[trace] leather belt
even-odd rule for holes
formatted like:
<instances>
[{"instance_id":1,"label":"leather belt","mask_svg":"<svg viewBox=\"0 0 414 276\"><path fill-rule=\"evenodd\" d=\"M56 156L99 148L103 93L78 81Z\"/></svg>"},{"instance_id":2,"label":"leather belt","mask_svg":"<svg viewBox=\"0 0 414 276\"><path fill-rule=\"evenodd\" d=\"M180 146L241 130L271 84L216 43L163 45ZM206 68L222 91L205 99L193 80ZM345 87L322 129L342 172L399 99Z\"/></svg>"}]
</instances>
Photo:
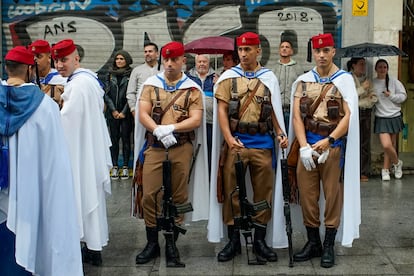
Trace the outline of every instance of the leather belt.
<instances>
[{"instance_id":1,"label":"leather belt","mask_svg":"<svg viewBox=\"0 0 414 276\"><path fill-rule=\"evenodd\" d=\"M305 126L306 130L310 131L313 133L318 134L322 136L329 136L332 131L336 128L337 124L333 124L322 122L316 121L312 119L306 119L306 121Z\"/></svg>"},{"instance_id":2,"label":"leather belt","mask_svg":"<svg viewBox=\"0 0 414 276\"><path fill-rule=\"evenodd\" d=\"M256 135L257 133L264 134L268 132L269 128L267 123L265 122L239 122L237 127L237 131L242 134Z\"/></svg>"}]
</instances>

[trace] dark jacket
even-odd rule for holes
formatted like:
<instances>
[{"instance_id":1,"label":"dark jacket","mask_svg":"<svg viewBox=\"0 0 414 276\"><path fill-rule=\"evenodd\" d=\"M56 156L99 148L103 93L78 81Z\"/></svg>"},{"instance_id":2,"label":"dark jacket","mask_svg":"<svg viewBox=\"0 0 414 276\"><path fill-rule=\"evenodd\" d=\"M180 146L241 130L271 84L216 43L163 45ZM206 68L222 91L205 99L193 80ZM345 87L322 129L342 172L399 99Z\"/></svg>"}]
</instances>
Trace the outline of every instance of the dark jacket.
<instances>
[{"instance_id":1,"label":"dark jacket","mask_svg":"<svg viewBox=\"0 0 414 276\"><path fill-rule=\"evenodd\" d=\"M126 93L127 88L130 74L132 70L128 70L119 78L111 73L109 84L109 87L107 87L104 98L105 103L107 108L106 107L107 118L112 118L112 112L116 110L126 115L130 112L130 110L127 102Z\"/></svg>"},{"instance_id":2,"label":"dark jacket","mask_svg":"<svg viewBox=\"0 0 414 276\"><path fill-rule=\"evenodd\" d=\"M127 63L126 67L122 68L117 68L116 66L115 59L113 62L112 69L110 69L107 77L105 81L106 87L105 92L104 99L106 106L106 117L109 119L113 119L112 112L116 110L128 116L130 112L130 110L127 102L126 93L130 75L132 70L130 66L132 62L130 55L125 51L121 50L115 53L114 58L120 54L124 57Z\"/></svg>"},{"instance_id":3,"label":"dark jacket","mask_svg":"<svg viewBox=\"0 0 414 276\"><path fill-rule=\"evenodd\" d=\"M186 73L188 77L194 81L203 89L204 93L209 92L213 92L214 82L213 83L215 74L214 69L210 68L206 78L203 83L202 81L201 81L196 72L195 68L193 68L187 72Z\"/></svg>"}]
</instances>

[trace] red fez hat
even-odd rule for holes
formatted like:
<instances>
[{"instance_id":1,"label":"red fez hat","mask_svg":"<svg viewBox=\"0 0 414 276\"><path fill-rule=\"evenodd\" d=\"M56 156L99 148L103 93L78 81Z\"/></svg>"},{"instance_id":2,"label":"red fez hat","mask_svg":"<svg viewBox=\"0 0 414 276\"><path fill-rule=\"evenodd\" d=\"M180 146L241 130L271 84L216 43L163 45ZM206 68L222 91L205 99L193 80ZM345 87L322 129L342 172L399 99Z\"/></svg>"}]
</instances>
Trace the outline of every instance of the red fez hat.
<instances>
[{"instance_id":1,"label":"red fez hat","mask_svg":"<svg viewBox=\"0 0 414 276\"><path fill-rule=\"evenodd\" d=\"M184 55L184 48L183 44L179 42L174 41L166 44L162 47L161 54L163 58L171 58L178 57Z\"/></svg>"},{"instance_id":2,"label":"red fez hat","mask_svg":"<svg viewBox=\"0 0 414 276\"><path fill-rule=\"evenodd\" d=\"M76 47L72 39L65 39L56 43L52 48L52 58L55 59L63 58L63 57L67 56L72 53L76 50Z\"/></svg>"},{"instance_id":3,"label":"red fez hat","mask_svg":"<svg viewBox=\"0 0 414 276\"><path fill-rule=\"evenodd\" d=\"M315 49L327 47L334 46L334 42L333 37L331 33L328 33L324 34L320 34L312 37L312 48Z\"/></svg>"},{"instance_id":4,"label":"red fez hat","mask_svg":"<svg viewBox=\"0 0 414 276\"><path fill-rule=\"evenodd\" d=\"M49 42L45 40L36 40L36 41L29 45L29 49L35 54L46 53L50 53L51 49Z\"/></svg>"},{"instance_id":5,"label":"red fez hat","mask_svg":"<svg viewBox=\"0 0 414 276\"><path fill-rule=\"evenodd\" d=\"M5 55L5 60L13 61L18 63L30 65L34 65L34 54L25 47L23 46L17 46L13 48Z\"/></svg>"},{"instance_id":6,"label":"red fez hat","mask_svg":"<svg viewBox=\"0 0 414 276\"><path fill-rule=\"evenodd\" d=\"M260 43L260 39L258 34L251 32L248 32L244 33L238 37L237 36L236 42L237 46L255 45L259 45Z\"/></svg>"}]
</instances>

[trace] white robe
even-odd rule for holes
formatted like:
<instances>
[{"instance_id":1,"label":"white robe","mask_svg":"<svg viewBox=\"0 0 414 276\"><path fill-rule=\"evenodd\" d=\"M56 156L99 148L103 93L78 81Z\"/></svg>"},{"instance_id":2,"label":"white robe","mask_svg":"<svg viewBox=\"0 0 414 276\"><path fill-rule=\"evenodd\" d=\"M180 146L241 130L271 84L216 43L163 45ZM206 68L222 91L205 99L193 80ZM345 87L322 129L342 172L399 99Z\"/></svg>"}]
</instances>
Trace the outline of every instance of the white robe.
<instances>
[{"instance_id":1,"label":"white robe","mask_svg":"<svg viewBox=\"0 0 414 276\"><path fill-rule=\"evenodd\" d=\"M345 158L344 171L344 201L342 210L341 221L336 240L341 242L342 246L351 247L353 240L359 238L359 226L361 222L360 184L360 163L359 146L354 146L359 144L359 119L358 98L353 78L349 73L343 73L332 80L344 99L347 103L351 113L348 130ZM308 82L317 82L312 70L299 77L292 86L291 102L294 103L294 94L298 85L301 81ZM324 211L325 199L321 188L320 202L321 228L320 232L324 232ZM295 137L293 127L293 105L291 105L291 111L289 135L289 146ZM294 208L295 213L292 213L292 217L297 220L302 218L301 208ZM305 229L302 222L303 231Z\"/></svg>"},{"instance_id":2,"label":"white robe","mask_svg":"<svg viewBox=\"0 0 414 276\"><path fill-rule=\"evenodd\" d=\"M17 263L36 275L83 275L79 241L80 237L80 230L77 222L76 205L68 150L62 129L58 107L54 101L48 97L44 97L38 108L20 129L9 138L10 172L9 201L7 219L7 226L16 236L16 259Z\"/></svg>"},{"instance_id":3,"label":"white robe","mask_svg":"<svg viewBox=\"0 0 414 276\"><path fill-rule=\"evenodd\" d=\"M206 140L206 124L205 115L203 114L202 124L196 131L196 137L194 142L193 140L194 150L195 151L199 143L200 147L193 170L190 183L188 187L189 202L191 202L194 210L185 216L185 221L193 221L206 220L208 217L208 206L209 202L208 195L209 190L208 181L207 143ZM146 130L139 121L139 98L145 85L150 85L164 89L164 84L158 77L165 79L163 72L156 75L149 77L140 88L140 90L137 95L137 102L135 110L135 137L134 160L134 168L140 151L145 141L145 134ZM183 73L182 76L181 81L183 81L178 89L184 89L194 87L198 89L201 93L203 95L202 89L194 82ZM203 97L203 108L205 106Z\"/></svg>"},{"instance_id":4,"label":"white robe","mask_svg":"<svg viewBox=\"0 0 414 276\"><path fill-rule=\"evenodd\" d=\"M62 97L64 102L61 111L63 125L65 132L66 139L69 145L78 211L78 217L81 228L82 241L86 242L89 249L99 251L108 243L108 226L107 222L105 193L110 194L111 191L109 171L112 166L110 151L111 143L103 112L104 104L103 100L104 92L92 71L84 69L77 69L74 73L73 77L67 83Z\"/></svg>"},{"instance_id":5,"label":"white robe","mask_svg":"<svg viewBox=\"0 0 414 276\"><path fill-rule=\"evenodd\" d=\"M210 209L208 225L208 242L220 242L224 235L224 227L222 217L222 204L217 202L217 183L216 185L218 162L220 149L223 139L218 122L217 109L217 101L214 101L213 114L213 135L211 168L210 199ZM282 155L280 150L277 150L277 158L275 184L273 191L272 218L267 225L267 231L266 240L273 248L283 248L288 246L287 236L285 230L285 220L283 212L283 194L281 174L280 161ZM274 74L269 69L264 69L268 72L261 74L257 77L263 84L269 88L271 95L271 99L274 113L283 132L286 134L281 103L280 92L278 81ZM216 91L218 83L226 79L239 77L241 76L232 70L226 70L220 77L217 82L214 89ZM247 174L246 179L246 184L250 183L250 179ZM247 189L251 191L251 185L247 185ZM248 191L248 194L253 194Z\"/></svg>"}]
</instances>

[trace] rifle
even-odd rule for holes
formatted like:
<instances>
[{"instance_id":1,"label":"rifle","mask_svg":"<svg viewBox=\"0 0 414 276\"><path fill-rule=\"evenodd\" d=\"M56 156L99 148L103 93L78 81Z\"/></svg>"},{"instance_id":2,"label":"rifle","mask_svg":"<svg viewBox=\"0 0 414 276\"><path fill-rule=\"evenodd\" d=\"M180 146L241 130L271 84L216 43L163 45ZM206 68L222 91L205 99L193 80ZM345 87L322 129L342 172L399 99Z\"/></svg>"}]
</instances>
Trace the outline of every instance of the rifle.
<instances>
[{"instance_id":1,"label":"rifle","mask_svg":"<svg viewBox=\"0 0 414 276\"><path fill-rule=\"evenodd\" d=\"M282 176L283 198L284 203L284 207L283 207L286 225L286 232L288 239L289 262L289 267L293 267L293 258L292 235L292 224L291 220L290 199L290 187L288 174L288 165L287 160L285 156L285 149L282 149L281 170Z\"/></svg>"},{"instance_id":2,"label":"rifle","mask_svg":"<svg viewBox=\"0 0 414 276\"><path fill-rule=\"evenodd\" d=\"M240 216L235 216L234 207L232 203L232 209L234 220L234 228L240 230L245 239L246 245L246 252L249 265L262 265L266 263L266 260L256 255L256 260L251 259L249 254L248 245L253 245L252 231L253 225L252 217L256 215L256 212L270 208L269 203L265 200L254 203L249 202L247 198L246 190L245 177L244 166L239 154L238 152L238 159L235 163L236 176L237 184L235 189L231 193L231 198L233 198L234 194L238 192L238 196L240 208Z\"/></svg>"},{"instance_id":3,"label":"rifle","mask_svg":"<svg viewBox=\"0 0 414 276\"><path fill-rule=\"evenodd\" d=\"M37 61L35 61L35 69L36 79L36 83L39 87L40 89L41 87L40 77L39 74L39 70Z\"/></svg>"},{"instance_id":4,"label":"rifle","mask_svg":"<svg viewBox=\"0 0 414 276\"><path fill-rule=\"evenodd\" d=\"M168 158L168 149L166 149L166 160L163 161L163 182L162 186L155 196L156 197L155 204L155 211L157 219L157 225L158 231L162 230L165 237L169 236L172 240L174 244L174 248L176 248L175 245L174 233L180 233L184 235L187 230L180 226L175 224L175 218L182 214L193 211L191 203L178 204L174 204L172 196L171 166L171 162ZM158 209L157 211L158 201L157 203L158 194L161 190L163 191L162 206L162 210L161 215L158 215ZM167 267L185 267L185 264L175 260L175 263L167 263Z\"/></svg>"},{"instance_id":5,"label":"rifle","mask_svg":"<svg viewBox=\"0 0 414 276\"><path fill-rule=\"evenodd\" d=\"M193 155L190 168L189 173L188 179L188 183L190 183L192 172L194 168L197 157L201 146L201 144L197 144L197 147Z\"/></svg>"}]
</instances>

